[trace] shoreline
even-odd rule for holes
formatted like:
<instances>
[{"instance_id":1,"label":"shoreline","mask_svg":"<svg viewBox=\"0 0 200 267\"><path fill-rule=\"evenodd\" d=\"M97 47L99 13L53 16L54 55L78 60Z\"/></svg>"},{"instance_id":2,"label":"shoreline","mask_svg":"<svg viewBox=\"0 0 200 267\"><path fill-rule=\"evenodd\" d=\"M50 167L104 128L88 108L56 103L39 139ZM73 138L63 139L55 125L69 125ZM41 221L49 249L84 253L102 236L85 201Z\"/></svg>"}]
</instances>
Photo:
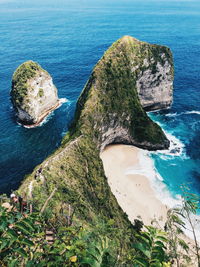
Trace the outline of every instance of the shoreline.
<instances>
[{"instance_id":1,"label":"shoreline","mask_svg":"<svg viewBox=\"0 0 200 267\"><path fill-rule=\"evenodd\" d=\"M145 225L151 225L152 223L156 223L158 227L163 229L167 218L167 212L170 208L174 208L181 204L181 199L174 198L170 193L163 181L162 177L156 172L152 161L147 151L133 146L125 145L109 145L104 151L99 154L102 161L106 177L107 177L110 188L122 210L126 213L132 224L136 218L143 221ZM192 246L194 245L194 241L190 226L186 222L186 228L182 237L186 242ZM200 241L200 232L196 226L195 228L197 237ZM199 216L195 216L195 218L199 218Z\"/></svg>"},{"instance_id":2,"label":"shoreline","mask_svg":"<svg viewBox=\"0 0 200 267\"><path fill-rule=\"evenodd\" d=\"M24 124L19 122L20 125L26 128L31 129L29 128L34 128L41 125L44 121L50 114L51 113L55 110L57 109L65 102L63 98L60 98L55 105L47 110L41 115L36 123L30 125Z\"/></svg>"},{"instance_id":3,"label":"shoreline","mask_svg":"<svg viewBox=\"0 0 200 267\"><path fill-rule=\"evenodd\" d=\"M144 159L149 160L148 155L144 155L143 150L133 146L121 145L110 145L102 152L100 156L103 162L104 169L111 189L121 207L128 216L129 220L133 223L135 219L139 219L141 218L145 225L149 225L156 219L161 227L163 228L167 217L167 211L170 207L162 203L157 196L157 193L153 185L150 181L149 177L147 177L145 169L141 161L141 156Z\"/></svg>"}]
</instances>

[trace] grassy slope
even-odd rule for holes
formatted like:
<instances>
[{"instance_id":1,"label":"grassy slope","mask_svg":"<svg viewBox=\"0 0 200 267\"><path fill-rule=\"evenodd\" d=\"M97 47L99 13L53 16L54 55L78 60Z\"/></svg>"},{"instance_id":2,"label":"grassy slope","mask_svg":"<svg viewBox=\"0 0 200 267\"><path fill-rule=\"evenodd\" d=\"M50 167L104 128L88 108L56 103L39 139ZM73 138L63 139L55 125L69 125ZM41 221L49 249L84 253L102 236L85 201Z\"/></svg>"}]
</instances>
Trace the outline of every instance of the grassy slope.
<instances>
[{"instance_id":1,"label":"grassy slope","mask_svg":"<svg viewBox=\"0 0 200 267\"><path fill-rule=\"evenodd\" d=\"M34 207L40 209L54 188L58 189L49 203L45 214L53 216L52 221L57 220L62 206L70 204L73 210L75 209L73 220L74 224L80 224L87 228L93 229L95 227L100 223L107 224L111 219L113 222L113 228L116 228L115 234L111 234L110 238L115 242L115 246L116 253L126 254L127 250L131 245L131 241L134 233L131 225L126 215L118 205L115 198L112 194L105 177L102 163L99 157L99 152L96 148L96 144L89 138L86 136L80 136L74 140L72 139L68 142L59 148L56 152L40 165L42 168L42 174L45 179L44 181L35 178L36 168L34 172L26 178L19 190L19 193L24 196L29 194L27 189L31 181L33 181L33 191Z\"/></svg>"},{"instance_id":2,"label":"grassy slope","mask_svg":"<svg viewBox=\"0 0 200 267\"><path fill-rule=\"evenodd\" d=\"M130 247L133 234L130 223L111 192L104 174L103 166L99 154L99 150L100 134L98 129L105 123L109 123L109 113L116 113L119 121L129 128L132 135L140 141L147 140L151 142L162 142L165 137L160 128L149 119L143 110L139 102L135 88L135 74L131 74L129 70L129 49L143 49L139 46L130 46L124 45L124 40L113 44L96 66L89 81L78 102L75 120L70 132L66 135L60 148L35 169L32 174L28 175L19 190L22 195L28 195L28 189L31 181L33 181L33 194L34 207L40 209L51 192L56 187L57 191L49 203L46 212L52 214L56 220L63 203L70 204L75 209L74 218L74 222L81 223L86 226L92 227L100 221L106 223L112 218L114 222L114 226L118 228L118 234L113 235L111 239L116 240L116 251L120 249L126 253L127 247ZM36 170L41 166L43 179L35 178ZM127 116L131 117L131 124L126 120Z\"/></svg>"}]
</instances>

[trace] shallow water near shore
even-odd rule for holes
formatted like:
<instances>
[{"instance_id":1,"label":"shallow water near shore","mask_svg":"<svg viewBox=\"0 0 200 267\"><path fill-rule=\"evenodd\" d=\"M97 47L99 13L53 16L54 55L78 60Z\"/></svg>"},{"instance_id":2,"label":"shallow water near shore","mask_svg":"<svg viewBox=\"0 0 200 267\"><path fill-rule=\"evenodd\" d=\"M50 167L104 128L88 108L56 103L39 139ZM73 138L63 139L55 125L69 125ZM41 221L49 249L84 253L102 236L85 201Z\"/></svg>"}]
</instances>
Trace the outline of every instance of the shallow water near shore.
<instances>
[{"instance_id":1,"label":"shallow water near shore","mask_svg":"<svg viewBox=\"0 0 200 267\"><path fill-rule=\"evenodd\" d=\"M174 100L172 108L165 111L150 113L150 117L159 123L173 139L174 145L170 152L157 152L151 154L156 170L174 196L180 193L180 185L188 182L193 193L200 194L200 109L199 105L200 93L199 87L200 77L200 1L155 1L151 0L135 1L127 0L95 1L46 0L42 2L37 0L33 3L20 0L5 0L0 2L0 36L1 40L0 55L1 60L0 75L0 113L0 193L9 192L17 188L25 175L31 172L35 166L41 162L59 146L63 136L66 132L73 117L76 101L94 66L101 57L106 49L116 40L124 35L130 35L147 42L167 45L173 52L175 64ZM9 96L12 75L16 68L23 62L31 59L36 61L51 74L59 93L59 98L65 98L69 101L64 103L61 107L53 112L44 124L37 128L29 129L17 125Z\"/></svg>"}]
</instances>

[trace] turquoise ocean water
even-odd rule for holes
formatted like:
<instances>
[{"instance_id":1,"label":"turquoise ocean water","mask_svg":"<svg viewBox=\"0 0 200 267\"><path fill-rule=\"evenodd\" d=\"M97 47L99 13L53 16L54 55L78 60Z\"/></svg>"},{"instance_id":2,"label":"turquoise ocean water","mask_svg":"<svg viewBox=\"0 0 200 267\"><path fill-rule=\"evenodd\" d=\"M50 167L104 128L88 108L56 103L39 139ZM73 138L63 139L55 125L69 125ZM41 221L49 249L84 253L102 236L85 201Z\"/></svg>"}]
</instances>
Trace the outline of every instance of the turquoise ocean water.
<instances>
[{"instance_id":1,"label":"turquoise ocean water","mask_svg":"<svg viewBox=\"0 0 200 267\"><path fill-rule=\"evenodd\" d=\"M190 183L193 192L200 194L200 57L200 1L190 0L186 1L116 0L98 0L94 1L84 0L46 0L42 1L0 0L0 122L0 192L8 192L18 187L25 174L30 173L35 166L41 162L58 147L73 117L76 101L94 66L109 46L116 40L124 35L131 35L141 40L169 46L173 52L175 65L174 98L173 106L169 109L164 111L151 113L150 116L162 126L167 134L171 134L174 141L172 150L164 153L154 152L151 156L154 161L156 169L163 178L167 186L173 194L179 193L179 186L183 183ZM60 98L66 98L68 101L52 114L42 126L32 129L27 129L16 124L14 113L9 96L12 74L19 64L30 59L36 61L51 74L58 89Z\"/></svg>"}]
</instances>

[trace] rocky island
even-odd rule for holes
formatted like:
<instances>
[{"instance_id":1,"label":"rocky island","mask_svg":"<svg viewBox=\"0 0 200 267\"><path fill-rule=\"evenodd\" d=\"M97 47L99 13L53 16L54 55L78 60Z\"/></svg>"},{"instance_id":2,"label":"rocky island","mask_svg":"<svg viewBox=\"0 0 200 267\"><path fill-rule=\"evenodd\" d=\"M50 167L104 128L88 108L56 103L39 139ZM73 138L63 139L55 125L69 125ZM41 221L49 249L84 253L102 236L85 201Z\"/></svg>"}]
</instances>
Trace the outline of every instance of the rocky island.
<instances>
[{"instance_id":1,"label":"rocky island","mask_svg":"<svg viewBox=\"0 0 200 267\"><path fill-rule=\"evenodd\" d=\"M127 248L131 248L131 241L133 237L132 226L127 216L119 205L109 186L100 155L107 146L113 144L123 144L132 145L149 150L164 149L168 148L169 142L161 128L148 117L144 108L149 110L169 107L172 101L173 65L172 55L168 47L141 42L129 36L125 36L114 43L105 53L95 67L78 101L74 120L60 147L31 173L23 182L17 193L32 200L39 209L43 206L46 198L51 194L51 199L48 204L47 212L51 213L52 219L56 223L63 202L71 207L73 211L73 224L80 223L92 229L99 222L107 223L112 218L112 228L120 229L117 235L110 232L110 238L116 241L115 251L121 250L120 257L126 254ZM15 81L13 87L15 88Z\"/></svg>"},{"instance_id":2,"label":"rocky island","mask_svg":"<svg viewBox=\"0 0 200 267\"><path fill-rule=\"evenodd\" d=\"M53 83L52 79L49 73L43 69L40 65L35 62L31 61L27 61L20 65L14 73L13 75L12 82L11 99L16 112L17 117L19 122L24 125L31 127L37 126L51 111L57 108L60 104L57 93L57 89Z\"/></svg>"}]
</instances>

